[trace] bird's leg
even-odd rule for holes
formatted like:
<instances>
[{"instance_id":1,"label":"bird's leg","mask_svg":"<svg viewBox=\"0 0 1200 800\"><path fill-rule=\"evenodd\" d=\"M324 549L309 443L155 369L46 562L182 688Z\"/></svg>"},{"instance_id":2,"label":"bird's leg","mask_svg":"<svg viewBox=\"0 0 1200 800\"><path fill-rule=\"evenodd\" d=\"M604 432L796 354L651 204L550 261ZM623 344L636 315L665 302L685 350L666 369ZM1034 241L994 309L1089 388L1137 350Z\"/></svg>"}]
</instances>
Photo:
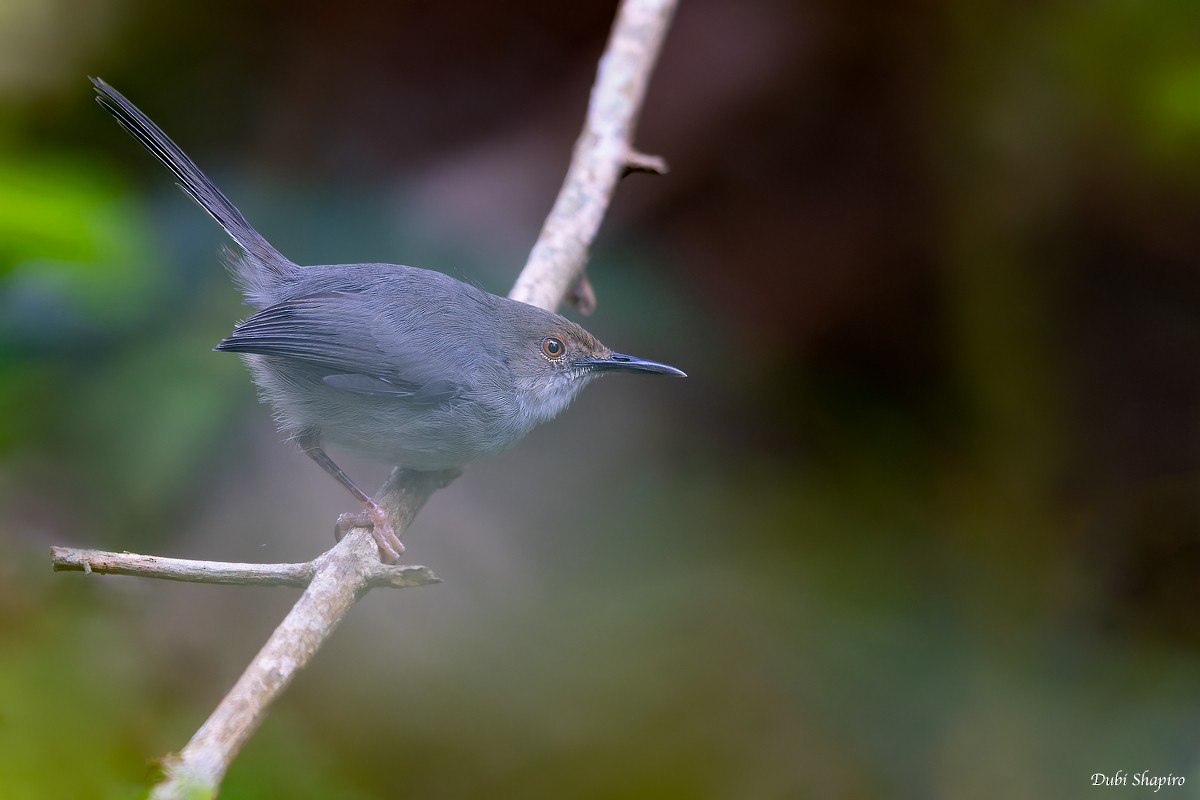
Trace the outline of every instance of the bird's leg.
<instances>
[{"instance_id":1,"label":"bird's leg","mask_svg":"<svg viewBox=\"0 0 1200 800\"><path fill-rule=\"evenodd\" d=\"M341 514L335 525L335 536L338 541L353 527L371 527L383 563L396 564L405 549L394 531L385 509L359 488L341 468L329 457L316 441L303 436L299 441L304 452L355 496L364 505L364 511Z\"/></svg>"}]
</instances>

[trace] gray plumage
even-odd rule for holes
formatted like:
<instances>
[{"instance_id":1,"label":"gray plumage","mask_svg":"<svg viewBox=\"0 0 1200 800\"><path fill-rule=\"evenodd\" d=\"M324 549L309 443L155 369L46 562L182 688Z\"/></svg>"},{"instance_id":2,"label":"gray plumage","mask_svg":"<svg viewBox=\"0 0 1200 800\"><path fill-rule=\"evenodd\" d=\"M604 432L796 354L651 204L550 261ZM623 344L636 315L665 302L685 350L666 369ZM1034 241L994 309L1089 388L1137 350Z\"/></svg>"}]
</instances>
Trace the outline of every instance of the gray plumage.
<instances>
[{"instance_id":1,"label":"gray plumage","mask_svg":"<svg viewBox=\"0 0 1200 800\"><path fill-rule=\"evenodd\" d=\"M274 408L279 424L362 500L364 496L319 448L332 442L365 457L420 470L452 468L508 448L539 423L557 415L587 383L605 371L632 370L683 375L672 367L614 353L581 327L559 315L482 291L438 272L392 264L298 266L278 252L166 134L126 98L102 80L93 78L100 103L174 174L184 191L208 212L240 247L229 259L230 270L256 312L238 324L214 349L242 353L265 400Z\"/></svg>"},{"instance_id":2,"label":"gray plumage","mask_svg":"<svg viewBox=\"0 0 1200 800\"><path fill-rule=\"evenodd\" d=\"M555 416L597 372L574 372L565 363L554 364L542 355L539 344L547 334L589 343L594 352L604 348L580 328L559 316L490 294L436 272L398 265L361 264L307 267L281 292L286 296L240 323L216 349L243 353L265 397L275 409L282 425L299 438L314 432L323 443L334 443L368 458L424 470L448 468L507 449L539 422Z\"/></svg>"}]
</instances>

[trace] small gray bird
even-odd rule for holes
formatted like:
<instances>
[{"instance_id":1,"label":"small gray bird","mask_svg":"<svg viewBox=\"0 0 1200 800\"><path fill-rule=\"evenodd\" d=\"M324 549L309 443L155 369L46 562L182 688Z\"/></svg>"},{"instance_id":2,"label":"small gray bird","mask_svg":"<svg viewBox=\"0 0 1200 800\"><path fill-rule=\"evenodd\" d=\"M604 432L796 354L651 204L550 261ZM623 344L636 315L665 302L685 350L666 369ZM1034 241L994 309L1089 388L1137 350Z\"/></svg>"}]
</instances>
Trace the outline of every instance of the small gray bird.
<instances>
[{"instance_id":1,"label":"small gray bird","mask_svg":"<svg viewBox=\"0 0 1200 800\"><path fill-rule=\"evenodd\" d=\"M256 312L241 322L214 349L242 353L263 398L273 407L279 426L362 503L365 512L339 517L339 532L353 525L371 525L383 560L394 564L403 550L383 508L357 486L322 448L332 443L364 457L417 470L454 469L476 458L507 450L539 423L557 416L592 379L609 372L630 371L686 376L672 366L615 353L578 325L555 313L488 293L438 272L394 264L344 264L300 267L282 255L246 221L245 217L156 124L103 79L92 78L101 106L173 172L183 190L215 219L242 251L227 251L229 271Z\"/></svg>"}]
</instances>

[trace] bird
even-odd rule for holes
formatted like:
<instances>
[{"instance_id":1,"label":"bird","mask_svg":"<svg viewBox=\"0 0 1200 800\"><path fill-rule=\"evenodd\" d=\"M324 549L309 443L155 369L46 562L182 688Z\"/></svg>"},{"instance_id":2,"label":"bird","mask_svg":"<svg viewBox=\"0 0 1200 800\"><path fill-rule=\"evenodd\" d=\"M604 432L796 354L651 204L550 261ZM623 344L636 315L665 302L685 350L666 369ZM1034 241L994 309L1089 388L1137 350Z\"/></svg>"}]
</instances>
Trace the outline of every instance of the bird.
<instances>
[{"instance_id":1,"label":"bird","mask_svg":"<svg viewBox=\"0 0 1200 800\"><path fill-rule=\"evenodd\" d=\"M687 377L674 366L614 352L581 326L556 313L487 292L438 271L397 264L370 263L300 266L273 247L176 143L132 102L101 78L92 77L97 101L136 139L172 172L180 187L216 221L238 248L224 248L226 267L254 311L213 349L240 354L281 430L357 499L363 510L338 517L338 536L355 526L370 527L383 562L397 564L404 549L383 507L361 489L325 451L330 444L362 457L418 471L455 470L473 460L506 451L539 424L557 416L594 379L614 372L635 372Z\"/></svg>"}]
</instances>

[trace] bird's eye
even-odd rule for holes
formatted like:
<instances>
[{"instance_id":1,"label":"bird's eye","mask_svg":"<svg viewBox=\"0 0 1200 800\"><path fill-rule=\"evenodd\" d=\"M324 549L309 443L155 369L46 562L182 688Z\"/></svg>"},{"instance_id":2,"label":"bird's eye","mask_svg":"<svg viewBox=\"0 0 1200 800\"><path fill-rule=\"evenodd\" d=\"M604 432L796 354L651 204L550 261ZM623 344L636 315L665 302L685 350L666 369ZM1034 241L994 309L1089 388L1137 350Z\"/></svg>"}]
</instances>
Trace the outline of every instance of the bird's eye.
<instances>
[{"instance_id":1,"label":"bird's eye","mask_svg":"<svg viewBox=\"0 0 1200 800\"><path fill-rule=\"evenodd\" d=\"M565 347L563 343L559 338L553 337L547 337L542 342L541 347L543 354L551 359L557 359L563 355L565 351Z\"/></svg>"}]
</instances>

